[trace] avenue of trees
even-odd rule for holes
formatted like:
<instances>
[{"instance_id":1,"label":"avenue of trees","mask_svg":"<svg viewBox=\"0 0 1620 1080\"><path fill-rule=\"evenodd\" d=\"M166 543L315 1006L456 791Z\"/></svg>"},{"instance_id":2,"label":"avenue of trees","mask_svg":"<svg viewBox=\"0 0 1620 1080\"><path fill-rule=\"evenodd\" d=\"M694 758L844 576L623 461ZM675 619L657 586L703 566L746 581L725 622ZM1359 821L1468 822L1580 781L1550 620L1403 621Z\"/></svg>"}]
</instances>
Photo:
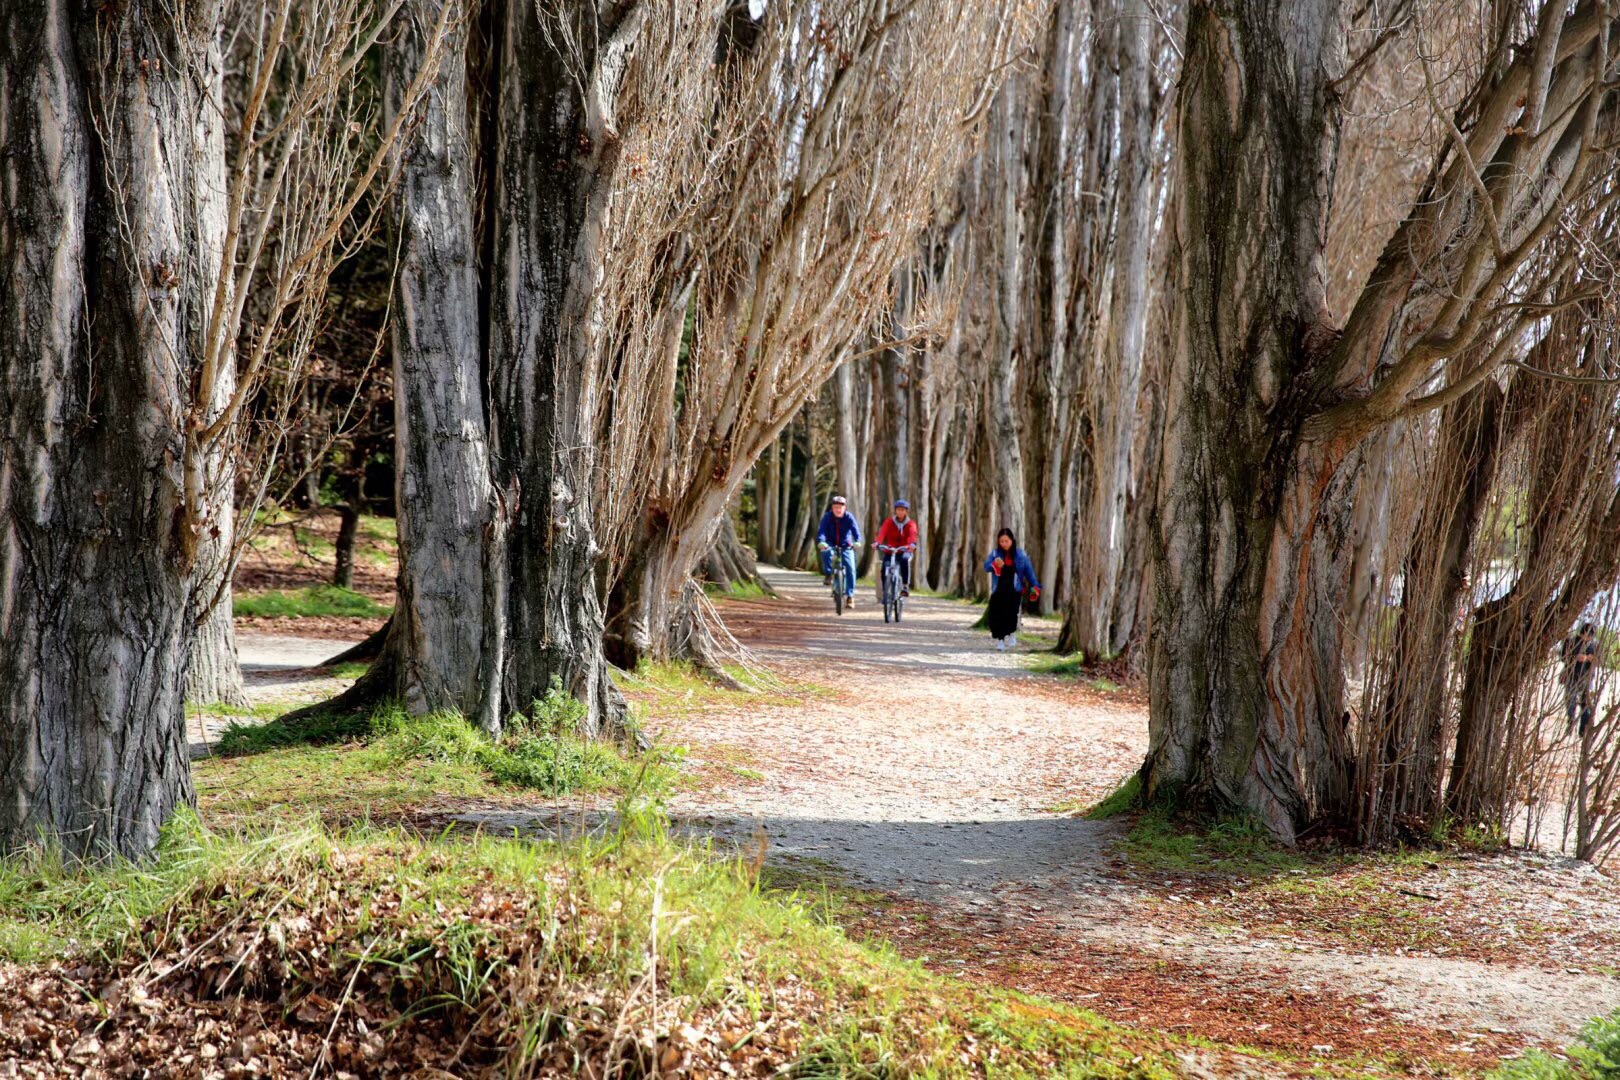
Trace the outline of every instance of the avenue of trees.
<instances>
[{"instance_id":1,"label":"avenue of trees","mask_svg":"<svg viewBox=\"0 0 1620 1080\"><path fill-rule=\"evenodd\" d=\"M1613 709L1566 733L1556 648L1583 620L1608 628L1620 560L1620 367L1615 331L1620 223L1620 11L1609 1L1290 0L215 0L193 3L12 0L0 17L0 850L46 839L83 856L147 854L172 810L190 800L184 702L240 699L229 599L231 572L264 505L336 489L352 531L376 460L392 461L400 556L397 603L370 670L335 706L457 710L491 733L557 684L584 703L588 736L625 736L613 669L686 658L715 671L720 620L696 580L746 577L753 558L805 567L826 498L843 492L870 529L896 496L910 499L922 523L921 582L963 596L983 595L982 557L997 527L1013 527L1034 559L1065 651L1135 668L1149 686L1151 746L1140 775L1144 797L1257 818L1285 841L1319 828L1373 843L1455 826L1564 828L1588 858L1615 842L1620 755Z\"/></svg>"}]
</instances>

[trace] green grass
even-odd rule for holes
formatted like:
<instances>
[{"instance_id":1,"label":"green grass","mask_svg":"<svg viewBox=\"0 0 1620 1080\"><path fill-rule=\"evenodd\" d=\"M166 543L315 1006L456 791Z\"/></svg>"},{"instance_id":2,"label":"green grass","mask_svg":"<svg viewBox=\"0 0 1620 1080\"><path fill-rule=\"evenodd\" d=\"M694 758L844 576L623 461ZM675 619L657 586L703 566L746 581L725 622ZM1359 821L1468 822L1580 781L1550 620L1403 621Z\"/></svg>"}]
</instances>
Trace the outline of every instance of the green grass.
<instances>
[{"instance_id":1,"label":"green grass","mask_svg":"<svg viewBox=\"0 0 1620 1080\"><path fill-rule=\"evenodd\" d=\"M1092 820L1106 820L1140 808L1142 799L1140 774L1133 773L1112 793L1085 811L1084 816Z\"/></svg>"},{"instance_id":2,"label":"green grass","mask_svg":"<svg viewBox=\"0 0 1620 1080\"><path fill-rule=\"evenodd\" d=\"M363 514L360 518L358 529L359 535L370 540L392 543L397 541L396 519Z\"/></svg>"},{"instance_id":3,"label":"green grass","mask_svg":"<svg viewBox=\"0 0 1620 1080\"><path fill-rule=\"evenodd\" d=\"M454 1043L476 1028L487 1071L526 1075L561 1045L600 1054L610 1032L651 1028L653 1001L731 1045L775 1046L770 1063L801 1077L965 1076L1166 1078L1175 1074L1159 1042L1116 1027L1087 1012L1010 993L979 990L928 971L886 949L853 943L802 894L761 887L757 864L671 840L658 814L628 804L617 833L562 843L484 837L427 839L376 829L327 830L312 822L233 833L210 832L187 816L172 823L153 862L85 870L34 852L0 862L0 956L25 964L59 960L101 968L78 978L101 986L111 973L195 969L213 999L247 991L285 1001L280 1024L309 1024L317 1043L335 1020L328 1008L311 1020L300 1015L299 1001L363 1000L375 1030L408 1041L424 1015ZM153 998L185 994L191 979L166 977L149 985ZM228 956L200 947L223 937Z\"/></svg>"},{"instance_id":4,"label":"green grass","mask_svg":"<svg viewBox=\"0 0 1620 1080\"><path fill-rule=\"evenodd\" d=\"M578 728L584 706L554 686L544 699L510 721L496 740L453 712L414 716L393 705L366 714L321 711L292 713L263 724L233 724L221 734L214 758L198 763L194 770L200 805L226 821L243 822L269 815L314 813L336 820L394 816L436 799L463 798L510 801L518 791L550 795L635 790L657 793L672 789L677 778L674 763L683 755L679 749L659 747L635 756L615 745L581 737Z\"/></svg>"},{"instance_id":5,"label":"green grass","mask_svg":"<svg viewBox=\"0 0 1620 1080\"><path fill-rule=\"evenodd\" d=\"M382 617L391 613L391 607L379 604L363 594L331 585L319 585L293 590L269 590L250 592L236 592L233 597L233 614L237 617L316 617L321 616Z\"/></svg>"},{"instance_id":6,"label":"green grass","mask_svg":"<svg viewBox=\"0 0 1620 1080\"><path fill-rule=\"evenodd\" d=\"M1504 1063L1489 1074L1489 1080L1613 1080L1620 1075L1620 1010L1605 1017L1594 1018L1586 1024L1577 1042L1559 1056L1539 1050L1531 1050L1519 1059Z\"/></svg>"},{"instance_id":7,"label":"green grass","mask_svg":"<svg viewBox=\"0 0 1620 1080\"><path fill-rule=\"evenodd\" d=\"M1259 822L1239 817L1203 822L1177 821L1168 813L1150 808L1142 812L1121 845L1134 864L1156 872L1183 873L1216 872L1246 876L1261 876L1303 868L1309 864L1303 855L1278 843Z\"/></svg>"},{"instance_id":8,"label":"green grass","mask_svg":"<svg viewBox=\"0 0 1620 1080\"><path fill-rule=\"evenodd\" d=\"M832 689L813 683L796 680L789 682L773 675L736 666L726 666L723 671L740 686L731 688L715 681L688 661L644 661L632 672L619 672L616 677L620 687L641 704L672 716L698 709L726 706L779 707L804 704L809 700L834 696Z\"/></svg>"},{"instance_id":9,"label":"green grass","mask_svg":"<svg viewBox=\"0 0 1620 1080\"><path fill-rule=\"evenodd\" d=\"M194 717L199 715L250 718L261 720L272 720L286 712L289 707L286 702L272 702L240 706L222 702L202 704L186 702L186 715Z\"/></svg>"},{"instance_id":10,"label":"green grass","mask_svg":"<svg viewBox=\"0 0 1620 1080\"><path fill-rule=\"evenodd\" d=\"M1135 813L1135 818L1121 848L1138 867L1156 872L1183 873L1219 872L1224 874L1262 876L1309 866L1308 857L1277 842L1258 820L1238 816L1210 818L1179 814L1162 805L1144 805L1140 776L1134 773L1109 795L1082 813L1086 818L1099 821Z\"/></svg>"},{"instance_id":11,"label":"green grass","mask_svg":"<svg viewBox=\"0 0 1620 1080\"><path fill-rule=\"evenodd\" d=\"M770 599L774 596L756 580L730 582L724 586L710 582L703 582L704 593L711 597L735 599Z\"/></svg>"},{"instance_id":12,"label":"green grass","mask_svg":"<svg viewBox=\"0 0 1620 1080\"><path fill-rule=\"evenodd\" d=\"M1073 679L1078 678L1086 672L1084 653L1076 652L1070 654L1042 653L1031 654L1026 661L1028 668L1036 673Z\"/></svg>"}]
</instances>

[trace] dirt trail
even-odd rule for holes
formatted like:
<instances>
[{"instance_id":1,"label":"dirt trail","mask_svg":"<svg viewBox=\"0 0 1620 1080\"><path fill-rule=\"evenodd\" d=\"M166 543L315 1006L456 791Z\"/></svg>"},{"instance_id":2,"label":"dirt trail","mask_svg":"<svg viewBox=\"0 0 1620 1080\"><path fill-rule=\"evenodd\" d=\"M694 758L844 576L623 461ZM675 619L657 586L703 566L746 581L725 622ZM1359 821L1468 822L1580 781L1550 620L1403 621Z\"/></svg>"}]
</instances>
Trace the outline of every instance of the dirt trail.
<instances>
[{"instance_id":1,"label":"dirt trail","mask_svg":"<svg viewBox=\"0 0 1620 1080\"><path fill-rule=\"evenodd\" d=\"M1139 763L1146 744L1146 708L1028 671L1029 652L1053 636L1056 625L1033 621L1018 653L997 653L985 633L970 629L978 610L958 603L914 597L903 624L885 625L867 590L853 613L835 617L818 577L767 569L779 599L724 604L729 629L770 669L836 690L831 699L702 710L654 719L656 736L691 748L695 757L743 763L737 782L677 799L671 809L687 826L745 846L764 828L772 861L928 905L925 916L971 939L950 963L970 966L983 956L1039 955L1078 947L1078 960L1181 972L1198 990L1186 1008L1192 1030L1213 999L1229 998L1251 1021L1271 1007L1346 1012L1338 1026L1367 1023L1366 1032L1422 1028L1460 1055L1529 1042L1559 1044L1571 1038L1585 1018L1620 1007L1620 977L1567 969L1552 953L1519 965L1325 945L1231 925L1213 930L1202 917L1205 902L1175 895L1181 881L1144 881L1111 852L1126 827L1069 816L1055 808L1104 796ZM1517 874L1564 899L1569 913L1611 925L1620 915L1620 893L1600 874L1564 860L1514 856L1480 862L1480 874L1516 889ZM565 828L554 813L480 813L466 818L492 828ZM1118 1019L1131 1022L1131 995L1075 994L1123 1002ZM1075 974L1105 988L1109 971ZM917 951L949 952L925 935Z\"/></svg>"},{"instance_id":2,"label":"dirt trail","mask_svg":"<svg viewBox=\"0 0 1620 1080\"><path fill-rule=\"evenodd\" d=\"M1195 881L1136 872L1115 849L1127 826L1072 817L1065 811L1105 796L1139 764L1146 745L1146 709L1138 699L1031 672L1031 652L1050 645L1057 624L1027 620L1019 651L999 654L985 633L971 629L977 607L914 596L901 625L886 625L867 588L854 612L836 617L818 577L766 568L778 599L723 603L727 626L767 669L823 689L797 700L776 695L738 705L660 710L650 721L655 737L690 748L693 762L726 779L677 797L670 807L681 827L743 847L764 830L771 862L812 878L875 889L893 900L869 928L948 970L1082 1002L1115 1019L1267 1047L1267 1032L1295 1031L1278 1049L1322 1050L1324 1057L1401 1051L1410 1041L1464 1063L1528 1043L1567 1043L1587 1017L1620 1008L1620 954L1611 935L1584 941L1562 931L1510 955L1440 956L1310 934L1310 919L1254 918L1234 885L1235 918L1209 918L1226 900ZM1480 896L1479 935L1499 940L1503 897L1526 928L1551 919L1563 927L1620 927L1620 888L1588 867L1556 858L1520 854L1440 868L1402 886L1464 911ZM248 637L242 645L254 700L311 692L310 674L294 667L329 656L334 643ZM579 806L461 813L460 822L499 831L560 832L580 828Z\"/></svg>"}]
</instances>

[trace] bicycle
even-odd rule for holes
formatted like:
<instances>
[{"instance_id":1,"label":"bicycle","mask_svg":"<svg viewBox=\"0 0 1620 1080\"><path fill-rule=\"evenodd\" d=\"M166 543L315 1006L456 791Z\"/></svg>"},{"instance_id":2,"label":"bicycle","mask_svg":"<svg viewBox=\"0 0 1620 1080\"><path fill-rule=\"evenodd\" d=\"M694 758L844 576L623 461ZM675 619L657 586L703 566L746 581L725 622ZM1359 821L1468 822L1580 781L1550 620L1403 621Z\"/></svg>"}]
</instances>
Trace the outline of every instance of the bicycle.
<instances>
[{"instance_id":1,"label":"bicycle","mask_svg":"<svg viewBox=\"0 0 1620 1080\"><path fill-rule=\"evenodd\" d=\"M836 615L843 615L847 597L853 586L853 581L848 563L848 558L844 553L853 551L853 544L844 544L832 556L831 587ZM821 544L821 550L828 550L831 545Z\"/></svg>"},{"instance_id":2,"label":"bicycle","mask_svg":"<svg viewBox=\"0 0 1620 1080\"><path fill-rule=\"evenodd\" d=\"M882 556L883 562L880 578L879 591L886 623L901 621L905 597L905 592L897 553L904 549L877 544L876 549Z\"/></svg>"}]
</instances>

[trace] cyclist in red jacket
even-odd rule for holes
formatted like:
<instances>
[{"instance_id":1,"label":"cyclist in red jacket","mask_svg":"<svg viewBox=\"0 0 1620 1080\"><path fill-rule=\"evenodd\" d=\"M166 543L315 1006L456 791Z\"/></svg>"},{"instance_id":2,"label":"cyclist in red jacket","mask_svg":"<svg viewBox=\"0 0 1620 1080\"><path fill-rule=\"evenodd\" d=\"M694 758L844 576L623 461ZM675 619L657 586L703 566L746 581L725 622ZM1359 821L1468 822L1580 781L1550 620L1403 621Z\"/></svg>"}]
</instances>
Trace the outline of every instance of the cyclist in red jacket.
<instances>
[{"instance_id":1,"label":"cyclist in red jacket","mask_svg":"<svg viewBox=\"0 0 1620 1080\"><path fill-rule=\"evenodd\" d=\"M894 504L894 514L882 523L874 542L880 553L892 552L899 561L902 583L902 595L909 596L911 561L917 549L919 534L917 523L910 517L908 500L898 498Z\"/></svg>"}]
</instances>

